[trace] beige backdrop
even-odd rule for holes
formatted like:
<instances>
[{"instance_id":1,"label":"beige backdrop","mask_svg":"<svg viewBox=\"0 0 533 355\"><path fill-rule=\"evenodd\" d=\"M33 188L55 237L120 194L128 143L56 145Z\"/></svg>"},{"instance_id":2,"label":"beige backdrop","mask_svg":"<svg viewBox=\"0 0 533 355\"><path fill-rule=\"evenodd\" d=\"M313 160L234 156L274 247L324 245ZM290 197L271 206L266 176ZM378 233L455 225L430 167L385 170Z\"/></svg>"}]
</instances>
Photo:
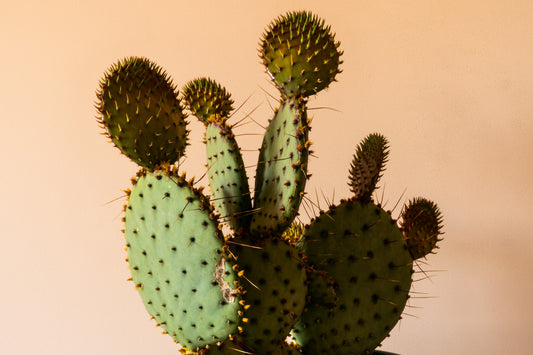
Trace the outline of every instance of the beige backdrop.
<instances>
[{"instance_id":1,"label":"beige backdrop","mask_svg":"<svg viewBox=\"0 0 533 355\"><path fill-rule=\"evenodd\" d=\"M310 100L313 128L311 135L317 157L310 161L309 197L325 206L327 201L348 196L347 170L355 145L367 134L379 130L391 140L391 157L383 181L387 209L419 194L439 202L445 218L445 237L440 250L416 276L415 293L403 319L382 348L408 355L446 354L524 354L530 351L533 308L531 300L533 244L531 229L533 158L533 4L532 0L496 1L453 0L371 1L152 1L2 1L0 11L0 152L3 171L0 175L0 278L0 354L176 354L176 345L150 320L134 287L129 282L120 220L125 190L137 168L106 141L96 123L93 105L99 77L115 60L131 55L147 56L165 68L178 86L198 76L213 76L230 90L238 105L249 99L235 116L237 121L259 105L252 117L264 125L275 102L264 92L275 93L257 57L258 38L271 19L288 10L308 9L321 15L336 33L344 51L343 72L329 90ZM190 176L203 174L204 156L201 125L192 121L192 142L184 168ZM251 123L237 129L243 149L258 149L260 139L261 127ZM254 165L257 152L246 152L246 164Z\"/></svg>"}]
</instances>

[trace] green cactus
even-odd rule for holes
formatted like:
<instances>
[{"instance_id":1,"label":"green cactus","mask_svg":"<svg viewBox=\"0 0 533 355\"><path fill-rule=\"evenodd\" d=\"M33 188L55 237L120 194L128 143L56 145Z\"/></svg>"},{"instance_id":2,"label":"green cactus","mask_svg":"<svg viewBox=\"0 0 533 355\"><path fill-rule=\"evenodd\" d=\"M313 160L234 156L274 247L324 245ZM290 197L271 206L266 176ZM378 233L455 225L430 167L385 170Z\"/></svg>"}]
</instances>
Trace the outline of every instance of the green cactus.
<instances>
[{"instance_id":1,"label":"green cactus","mask_svg":"<svg viewBox=\"0 0 533 355\"><path fill-rule=\"evenodd\" d=\"M165 163L174 164L183 154L186 146L188 134L186 116L183 112L178 96L178 92L165 72L157 65L146 58L138 57L128 57L115 64L109 69L100 83L100 88L97 94L98 102L99 122L106 130L106 134L119 149L134 162L145 168L154 169L157 165Z\"/></svg>"},{"instance_id":2,"label":"green cactus","mask_svg":"<svg viewBox=\"0 0 533 355\"><path fill-rule=\"evenodd\" d=\"M414 198L402 210L400 224L372 198L388 158L389 146L386 137L377 133L368 135L357 148L349 169L348 184L353 195L319 214L307 225L295 222L308 178L310 120L307 115L307 103L310 97L329 87L339 73L342 53L329 27L311 12L289 12L274 20L263 35L259 53L267 72L280 92L280 103L266 129L260 149L253 192L250 188L242 155L230 123L234 103L227 90L213 79L201 78L190 81L183 87L181 97L167 74L153 62L141 57L130 57L116 63L104 75L97 92L99 121L116 147L141 167L128 194L124 220L128 261L134 283L148 312L160 327L183 347L180 351L185 354L372 354L387 354L375 350L399 320L408 299L414 261L435 252L442 233L442 216L436 204L424 198ZM177 170L188 143L187 117L181 103L205 125L206 165L211 196ZM297 344L286 342L291 333Z\"/></svg>"}]
</instances>

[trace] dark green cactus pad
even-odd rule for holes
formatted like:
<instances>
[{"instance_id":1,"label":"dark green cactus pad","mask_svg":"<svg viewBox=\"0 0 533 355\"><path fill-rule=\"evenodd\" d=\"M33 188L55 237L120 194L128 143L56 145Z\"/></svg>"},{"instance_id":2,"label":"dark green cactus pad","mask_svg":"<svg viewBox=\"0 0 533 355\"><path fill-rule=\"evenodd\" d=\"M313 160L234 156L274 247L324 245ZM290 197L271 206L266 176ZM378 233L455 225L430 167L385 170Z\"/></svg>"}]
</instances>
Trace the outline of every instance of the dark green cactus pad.
<instances>
[{"instance_id":1,"label":"dark green cactus pad","mask_svg":"<svg viewBox=\"0 0 533 355\"><path fill-rule=\"evenodd\" d=\"M213 80L208 78L200 78L191 81L183 88L183 99L187 108L200 120L205 123L212 122L219 124L224 124L230 113L233 109L231 95L227 92L225 88Z\"/></svg>"},{"instance_id":2,"label":"dark green cactus pad","mask_svg":"<svg viewBox=\"0 0 533 355\"><path fill-rule=\"evenodd\" d=\"M271 120L264 137L260 151L256 174L254 198L254 212L250 228L252 233L270 235L283 232L292 222L297 214L304 192L307 179L307 167L309 151L309 142L308 138L309 128L304 100L294 100L288 99L277 111L275 117Z\"/></svg>"},{"instance_id":3,"label":"dark green cactus pad","mask_svg":"<svg viewBox=\"0 0 533 355\"><path fill-rule=\"evenodd\" d=\"M283 95L290 97L299 95L306 97L313 95L326 88L335 80L336 75L340 72L339 66L342 62L339 57L343 54L338 49L340 43L336 42L329 26L325 26L323 20L308 12L290 12L273 21L263 36L260 49L260 56L268 72Z\"/></svg>"},{"instance_id":4,"label":"dark green cactus pad","mask_svg":"<svg viewBox=\"0 0 533 355\"><path fill-rule=\"evenodd\" d=\"M241 332L237 335L238 339L249 348L260 354L267 354L274 353L284 342L292 327L298 320L300 315L304 308L307 290L306 281L306 272L299 254L293 245L279 239L263 239L257 243L247 244L243 241L237 240L230 244L230 248L237 259L237 267L242 278L240 283L244 293L242 297L245 303L244 310L240 325Z\"/></svg>"},{"instance_id":5,"label":"dark green cactus pad","mask_svg":"<svg viewBox=\"0 0 533 355\"><path fill-rule=\"evenodd\" d=\"M142 167L153 170L159 164L166 163L173 164L183 155L188 141L188 136L186 116L182 111L177 91L167 74L157 65L145 58L129 57L111 66L101 81L97 96L98 100L99 122L106 129L106 134L120 151Z\"/></svg>"},{"instance_id":6,"label":"dark green cactus pad","mask_svg":"<svg viewBox=\"0 0 533 355\"><path fill-rule=\"evenodd\" d=\"M335 305L323 304L321 297L316 298L310 292L306 310L301 317L302 321L295 326L294 337L302 347L305 354L364 354L371 353L389 333L400 318L406 303L411 283L412 269L412 260L407 250L402 233L388 213L372 203L363 203L352 199L341 202L338 206L333 206L313 221L305 235L305 248L308 263L316 270L320 270L332 279L332 285L337 299Z\"/></svg>"},{"instance_id":7,"label":"dark green cactus pad","mask_svg":"<svg viewBox=\"0 0 533 355\"><path fill-rule=\"evenodd\" d=\"M424 198L419 197L411 200L404 208L402 215L401 228L404 234L409 252L414 260L424 257L433 252L438 247L436 243L442 240L439 236L442 234L442 215L437 205L433 202Z\"/></svg>"},{"instance_id":8,"label":"dark green cactus pad","mask_svg":"<svg viewBox=\"0 0 533 355\"><path fill-rule=\"evenodd\" d=\"M352 161L349 173L349 185L351 190L354 194L354 198L364 202L369 202L378 182L382 175L383 170L388 158L389 152L388 140L383 135L375 133L367 136L357 148Z\"/></svg>"},{"instance_id":9,"label":"dark green cactus pad","mask_svg":"<svg viewBox=\"0 0 533 355\"><path fill-rule=\"evenodd\" d=\"M238 291L235 287L236 276L224 251L223 237L219 229L217 219L206 197L182 177L168 170L159 170L152 173L143 172L136 182L130 194L125 214L125 232L127 244L128 260L133 280L149 313L162 328L175 340L187 348L192 349L224 340L237 329L239 304Z\"/></svg>"}]
</instances>

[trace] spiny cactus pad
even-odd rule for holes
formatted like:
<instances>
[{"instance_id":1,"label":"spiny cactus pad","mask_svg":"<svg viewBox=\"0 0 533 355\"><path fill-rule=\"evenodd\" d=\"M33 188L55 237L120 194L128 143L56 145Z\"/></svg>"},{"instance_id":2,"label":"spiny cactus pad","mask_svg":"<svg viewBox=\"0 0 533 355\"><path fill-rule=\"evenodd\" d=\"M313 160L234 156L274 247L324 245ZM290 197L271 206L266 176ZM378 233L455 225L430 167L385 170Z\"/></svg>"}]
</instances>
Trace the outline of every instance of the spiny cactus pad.
<instances>
[{"instance_id":1,"label":"spiny cactus pad","mask_svg":"<svg viewBox=\"0 0 533 355\"><path fill-rule=\"evenodd\" d=\"M437 205L433 202L424 198L419 197L411 200L405 207L402 214L401 228L406 239L408 249L411 255L414 260L424 257L432 252L437 247L436 243L442 240L438 237L442 234L442 215Z\"/></svg>"},{"instance_id":2,"label":"spiny cactus pad","mask_svg":"<svg viewBox=\"0 0 533 355\"><path fill-rule=\"evenodd\" d=\"M230 127L226 125L221 127L213 123L209 123L206 129L206 142L207 164L209 183L213 197L213 201L217 210L221 215L221 219L227 223L235 232L249 227L252 205L248 181L244 164L240 150Z\"/></svg>"},{"instance_id":3,"label":"spiny cactus pad","mask_svg":"<svg viewBox=\"0 0 533 355\"><path fill-rule=\"evenodd\" d=\"M213 80L208 78L199 78L189 82L182 91L183 93L183 99L188 109L200 120L205 123L212 122L221 125L224 123L233 109L231 95L227 92L225 88Z\"/></svg>"},{"instance_id":4,"label":"spiny cactus pad","mask_svg":"<svg viewBox=\"0 0 533 355\"><path fill-rule=\"evenodd\" d=\"M213 80L203 78L190 81L183 91L184 100L189 108L206 126L205 138L207 159L207 171L214 204L222 219L236 232L248 229L251 217L252 204L246 172L241 152L231 128L227 121L228 115L231 109L232 101L226 89Z\"/></svg>"},{"instance_id":5,"label":"spiny cactus pad","mask_svg":"<svg viewBox=\"0 0 533 355\"><path fill-rule=\"evenodd\" d=\"M282 233L284 229L290 225L297 214L303 196L307 178L307 166L309 151L309 144L308 135L310 130L304 100L292 100L288 99L277 111L275 117L271 120L264 137L260 152L256 174L254 200L254 212L251 224L252 233L271 235L277 233Z\"/></svg>"},{"instance_id":6,"label":"spiny cactus pad","mask_svg":"<svg viewBox=\"0 0 533 355\"><path fill-rule=\"evenodd\" d=\"M217 220L206 198L186 180L184 176L178 176L168 171L158 170L152 173L143 172L130 193L125 215L125 232L127 244L128 260L133 280L148 311L160 326L179 343L191 349L224 340L236 330L238 319L238 293L234 285L236 277L224 252L223 236L219 230Z\"/></svg>"},{"instance_id":7,"label":"spiny cactus pad","mask_svg":"<svg viewBox=\"0 0 533 355\"><path fill-rule=\"evenodd\" d=\"M311 292L309 301L294 334L297 341L303 348L304 354L362 354L371 353L389 333L399 319L406 303L411 283L412 267L412 260L406 248L402 233L388 213L372 203L364 203L352 199L341 202L338 206L333 206L313 221L305 235L305 249L307 260L315 269L325 272L333 281L333 286L337 299L335 307L315 301Z\"/></svg>"},{"instance_id":8,"label":"spiny cactus pad","mask_svg":"<svg viewBox=\"0 0 533 355\"><path fill-rule=\"evenodd\" d=\"M292 327L297 321L304 307L307 288L305 284L306 280L306 272L299 254L295 247L282 240L276 238L263 240L253 243L237 240L233 243L230 242L230 248L237 259L236 263L243 279L240 283L244 292L242 298L246 304L241 325L242 334L236 335L246 346L261 354L268 354L279 348L284 342Z\"/></svg>"},{"instance_id":9,"label":"spiny cactus pad","mask_svg":"<svg viewBox=\"0 0 533 355\"><path fill-rule=\"evenodd\" d=\"M385 163L387 162L389 151L388 141L383 135L375 133L367 136L357 148L352 161L349 173L349 183L351 191L354 193L354 198L364 202L369 202L383 171Z\"/></svg>"},{"instance_id":10,"label":"spiny cactus pad","mask_svg":"<svg viewBox=\"0 0 533 355\"><path fill-rule=\"evenodd\" d=\"M99 121L106 131L107 135L120 150L134 162L145 168L153 169L158 165L164 163L174 164L183 154L187 143L188 135L186 117L182 110L177 91L167 74L157 65L146 58L138 57L128 57L111 66L100 83L100 88L97 94L98 101Z\"/></svg>"},{"instance_id":11,"label":"spiny cactus pad","mask_svg":"<svg viewBox=\"0 0 533 355\"><path fill-rule=\"evenodd\" d=\"M338 51L339 43L335 41L334 36L331 32L329 26L325 26L323 20L308 12L290 12L273 21L263 36L260 49L260 56L269 74L284 96L292 97L299 95L306 97L313 95L328 87L339 72L340 58L342 52Z\"/></svg>"}]
</instances>

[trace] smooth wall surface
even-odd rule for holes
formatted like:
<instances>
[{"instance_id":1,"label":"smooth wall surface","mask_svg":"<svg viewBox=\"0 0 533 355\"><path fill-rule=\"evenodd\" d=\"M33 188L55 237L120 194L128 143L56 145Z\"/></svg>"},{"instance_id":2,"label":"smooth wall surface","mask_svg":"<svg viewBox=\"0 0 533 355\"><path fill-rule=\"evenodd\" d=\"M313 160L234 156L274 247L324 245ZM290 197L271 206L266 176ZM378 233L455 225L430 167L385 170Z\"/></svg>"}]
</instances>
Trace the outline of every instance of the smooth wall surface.
<instances>
[{"instance_id":1,"label":"smooth wall surface","mask_svg":"<svg viewBox=\"0 0 533 355\"><path fill-rule=\"evenodd\" d=\"M377 130L390 138L390 161L382 181L383 201L396 217L405 201L419 195L438 201L445 219L445 235L439 252L420 265L407 313L383 345L383 349L407 355L448 354L526 354L531 347L533 241L531 227L533 162L533 1L476 1L470 0L241 2L237 1L51 1L3 1L0 13L0 157L3 171L0 175L0 277L0 354L177 354L177 347L150 319L128 278L121 219L124 192L137 168L107 142L96 122L95 94L100 76L115 61L129 55L147 56L165 68L179 87L197 76L211 76L226 86L241 109L235 115L235 122L251 112L254 120L265 126L276 103L268 94L277 95L256 55L260 35L271 20L288 10L310 9L325 19L342 45L344 63L336 84L309 101L314 124L311 136L316 157L311 160L308 197L325 208L327 203L348 196L347 171L355 147L364 136ZM189 176L202 176L205 170L201 126L191 118L191 144L184 167ZM236 131L248 165L255 165L263 128L247 119ZM302 221L310 217L302 211Z\"/></svg>"}]
</instances>

